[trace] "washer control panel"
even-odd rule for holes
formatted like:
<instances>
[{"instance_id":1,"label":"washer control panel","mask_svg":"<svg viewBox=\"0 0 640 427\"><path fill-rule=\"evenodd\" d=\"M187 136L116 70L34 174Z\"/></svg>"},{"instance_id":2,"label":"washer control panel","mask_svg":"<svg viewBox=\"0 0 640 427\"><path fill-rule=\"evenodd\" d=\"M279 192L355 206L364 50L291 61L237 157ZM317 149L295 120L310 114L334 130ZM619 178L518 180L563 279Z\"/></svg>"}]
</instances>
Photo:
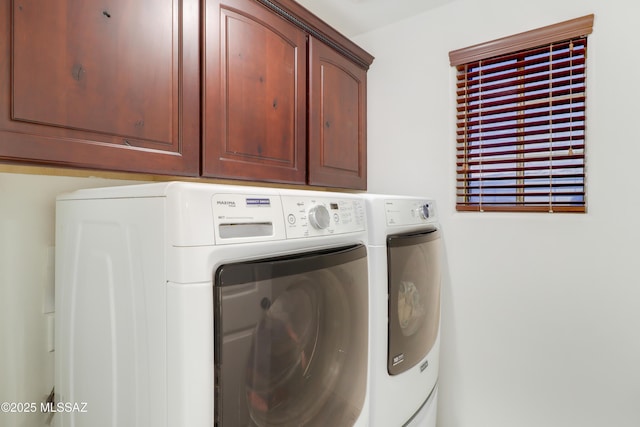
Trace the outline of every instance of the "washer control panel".
<instances>
[{"instance_id":1,"label":"washer control panel","mask_svg":"<svg viewBox=\"0 0 640 427\"><path fill-rule=\"evenodd\" d=\"M435 202L430 200L389 199L385 201L385 207L386 221L388 226L410 225L428 223L436 220Z\"/></svg>"},{"instance_id":2,"label":"washer control panel","mask_svg":"<svg viewBox=\"0 0 640 427\"><path fill-rule=\"evenodd\" d=\"M366 227L365 209L363 200L349 198L293 196L283 195L281 197L286 226L286 232L287 238L298 238L365 231Z\"/></svg>"}]
</instances>

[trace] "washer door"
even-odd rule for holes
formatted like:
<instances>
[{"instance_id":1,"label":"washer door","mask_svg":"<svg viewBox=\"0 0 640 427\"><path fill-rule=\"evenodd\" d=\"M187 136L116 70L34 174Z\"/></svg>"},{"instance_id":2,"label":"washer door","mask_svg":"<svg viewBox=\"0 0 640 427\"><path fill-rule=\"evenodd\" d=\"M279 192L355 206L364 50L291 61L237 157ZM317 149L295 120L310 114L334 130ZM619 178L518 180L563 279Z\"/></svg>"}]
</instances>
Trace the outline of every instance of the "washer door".
<instances>
[{"instance_id":1,"label":"washer door","mask_svg":"<svg viewBox=\"0 0 640 427\"><path fill-rule=\"evenodd\" d=\"M215 280L215 336L216 391L215 414L217 425L226 427L249 426L351 426L358 418L365 400L367 381L368 324L368 286L366 249L361 245L351 247L303 254L295 257L276 258L224 265L217 270Z\"/></svg>"},{"instance_id":2,"label":"washer door","mask_svg":"<svg viewBox=\"0 0 640 427\"><path fill-rule=\"evenodd\" d=\"M438 335L440 315L441 248L440 243L440 233L436 228L420 233L388 236L387 242L389 302L388 355L387 367L390 375L396 375L409 369L421 361L433 347Z\"/></svg>"}]
</instances>

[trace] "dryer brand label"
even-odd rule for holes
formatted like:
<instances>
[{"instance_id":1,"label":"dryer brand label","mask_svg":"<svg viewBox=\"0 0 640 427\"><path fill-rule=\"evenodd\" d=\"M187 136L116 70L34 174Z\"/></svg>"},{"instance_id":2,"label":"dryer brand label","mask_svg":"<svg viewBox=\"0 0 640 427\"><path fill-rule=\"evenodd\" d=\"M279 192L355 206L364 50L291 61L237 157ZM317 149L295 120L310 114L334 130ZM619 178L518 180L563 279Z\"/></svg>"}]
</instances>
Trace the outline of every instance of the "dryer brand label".
<instances>
[{"instance_id":1,"label":"dryer brand label","mask_svg":"<svg viewBox=\"0 0 640 427\"><path fill-rule=\"evenodd\" d=\"M423 372L428 366L429 364L427 359L423 364L421 364L420 368L420 372Z\"/></svg>"},{"instance_id":2,"label":"dryer brand label","mask_svg":"<svg viewBox=\"0 0 640 427\"><path fill-rule=\"evenodd\" d=\"M395 356L394 356L392 361L392 365L395 366L403 362L405 357L403 353L400 354Z\"/></svg>"},{"instance_id":3,"label":"dryer brand label","mask_svg":"<svg viewBox=\"0 0 640 427\"><path fill-rule=\"evenodd\" d=\"M268 198L246 198L246 203L248 207L269 207L270 205L270 199Z\"/></svg>"},{"instance_id":4,"label":"dryer brand label","mask_svg":"<svg viewBox=\"0 0 640 427\"><path fill-rule=\"evenodd\" d=\"M219 206L236 207L236 205L235 201L231 200L217 200L215 204Z\"/></svg>"}]
</instances>

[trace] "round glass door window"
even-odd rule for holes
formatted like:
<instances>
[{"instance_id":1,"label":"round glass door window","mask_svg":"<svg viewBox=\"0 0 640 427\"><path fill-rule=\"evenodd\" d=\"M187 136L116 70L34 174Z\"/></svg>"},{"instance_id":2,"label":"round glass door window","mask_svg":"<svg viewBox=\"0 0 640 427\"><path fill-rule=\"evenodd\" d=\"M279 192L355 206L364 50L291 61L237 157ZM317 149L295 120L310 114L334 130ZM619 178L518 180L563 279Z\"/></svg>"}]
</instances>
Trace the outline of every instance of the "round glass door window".
<instances>
[{"instance_id":1,"label":"round glass door window","mask_svg":"<svg viewBox=\"0 0 640 427\"><path fill-rule=\"evenodd\" d=\"M387 368L390 375L396 375L413 367L425 357L433 346L438 335L440 315L440 247L438 230L428 232L405 235L390 236L388 240L388 284L389 298L388 355Z\"/></svg>"},{"instance_id":2,"label":"round glass door window","mask_svg":"<svg viewBox=\"0 0 640 427\"><path fill-rule=\"evenodd\" d=\"M221 275L222 285L217 288L217 321L221 329L216 341L219 355L216 365L218 394L215 407L217 424L226 427L246 426L269 427L302 426L308 427L351 426L360 416L366 393L368 349L368 286L366 250L359 244L356 250L352 248L345 252L320 254L299 258L268 260L263 263L250 263L227 266Z\"/></svg>"},{"instance_id":3,"label":"round glass door window","mask_svg":"<svg viewBox=\"0 0 640 427\"><path fill-rule=\"evenodd\" d=\"M329 396L327 392L335 386L337 372L325 368L339 363L337 352L323 353L317 351L335 343L344 347L348 342L348 328L337 328L338 324L348 325L347 309L340 287L335 285L335 278L330 279L331 284L325 284L325 290L315 286L312 280L306 278L291 285L272 302L267 297L260 301L265 313L254 331L252 348L248 359L246 381L247 399L251 416L258 426L275 425L292 425L299 422L304 425L317 416ZM340 317L334 322L324 322L321 316L327 303L337 306L335 312ZM321 383L317 377L320 373L323 377Z\"/></svg>"}]
</instances>

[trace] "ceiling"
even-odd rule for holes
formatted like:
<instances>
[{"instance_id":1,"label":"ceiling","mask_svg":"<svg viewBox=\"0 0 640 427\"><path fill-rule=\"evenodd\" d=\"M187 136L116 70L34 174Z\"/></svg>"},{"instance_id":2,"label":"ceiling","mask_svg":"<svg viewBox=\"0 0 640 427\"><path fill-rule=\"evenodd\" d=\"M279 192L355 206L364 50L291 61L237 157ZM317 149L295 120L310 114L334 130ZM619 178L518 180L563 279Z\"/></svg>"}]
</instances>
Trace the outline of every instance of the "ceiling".
<instances>
[{"instance_id":1,"label":"ceiling","mask_svg":"<svg viewBox=\"0 0 640 427\"><path fill-rule=\"evenodd\" d=\"M299 3L346 36L350 37L370 31L421 13L427 10L435 8L454 0L296 0Z\"/></svg>"}]
</instances>

